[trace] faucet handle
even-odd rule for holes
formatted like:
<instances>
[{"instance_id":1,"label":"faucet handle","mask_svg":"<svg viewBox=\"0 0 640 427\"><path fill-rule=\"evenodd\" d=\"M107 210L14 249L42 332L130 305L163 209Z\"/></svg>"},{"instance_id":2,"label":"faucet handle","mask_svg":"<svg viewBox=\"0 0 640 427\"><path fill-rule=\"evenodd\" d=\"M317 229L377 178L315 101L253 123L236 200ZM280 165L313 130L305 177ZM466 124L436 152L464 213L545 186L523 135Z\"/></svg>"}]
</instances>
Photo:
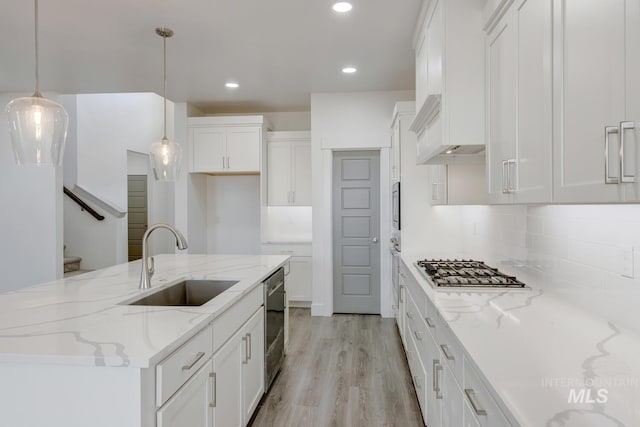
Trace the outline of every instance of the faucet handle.
<instances>
[{"instance_id":1,"label":"faucet handle","mask_svg":"<svg viewBox=\"0 0 640 427\"><path fill-rule=\"evenodd\" d=\"M154 257L152 256L153 257L149 257L149 267L148 269L149 273L149 277L153 276L153 275L155 271L154 267L155 263L154 261Z\"/></svg>"}]
</instances>

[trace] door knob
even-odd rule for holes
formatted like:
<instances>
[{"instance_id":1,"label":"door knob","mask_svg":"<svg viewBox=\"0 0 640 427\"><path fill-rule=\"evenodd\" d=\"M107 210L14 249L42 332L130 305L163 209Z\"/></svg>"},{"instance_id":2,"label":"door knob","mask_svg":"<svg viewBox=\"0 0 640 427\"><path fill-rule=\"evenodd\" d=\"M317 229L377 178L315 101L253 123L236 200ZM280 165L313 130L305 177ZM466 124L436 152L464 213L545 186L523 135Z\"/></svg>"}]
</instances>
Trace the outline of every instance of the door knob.
<instances>
[{"instance_id":1,"label":"door knob","mask_svg":"<svg viewBox=\"0 0 640 427\"><path fill-rule=\"evenodd\" d=\"M372 243L378 243L378 239L379 238L375 237L371 239Z\"/></svg>"}]
</instances>

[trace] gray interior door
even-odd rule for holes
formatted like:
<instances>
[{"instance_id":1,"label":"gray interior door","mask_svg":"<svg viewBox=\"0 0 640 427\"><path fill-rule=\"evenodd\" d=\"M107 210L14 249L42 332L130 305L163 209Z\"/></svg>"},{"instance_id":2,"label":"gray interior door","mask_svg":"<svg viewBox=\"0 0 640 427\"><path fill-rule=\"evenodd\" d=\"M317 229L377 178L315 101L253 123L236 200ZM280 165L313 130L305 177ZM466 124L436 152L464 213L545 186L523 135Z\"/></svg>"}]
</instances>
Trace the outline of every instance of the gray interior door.
<instances>
[{"instance_id":1,"label":"gray interior door","mask_svg":"<svg viewBox=\"0 0 640 427\"><path fill-rule=\"evenodd\" d=\"M334 152L333 169L333 211L334 313L361 313L380 314L380 247L379 243L380 221L380 181L379 152L371 151Z\"/></svg>"},{"instance_id":2,"label":"gray interior door","mask_svg":"<svg viewBox=\"0 0 640 427\"><path fill-rule=\"evenodd\" d=\"M133 261L142 258L142 238L147 228L147 175L128 175L128 260Z\"/></svg>"}]
</instances>

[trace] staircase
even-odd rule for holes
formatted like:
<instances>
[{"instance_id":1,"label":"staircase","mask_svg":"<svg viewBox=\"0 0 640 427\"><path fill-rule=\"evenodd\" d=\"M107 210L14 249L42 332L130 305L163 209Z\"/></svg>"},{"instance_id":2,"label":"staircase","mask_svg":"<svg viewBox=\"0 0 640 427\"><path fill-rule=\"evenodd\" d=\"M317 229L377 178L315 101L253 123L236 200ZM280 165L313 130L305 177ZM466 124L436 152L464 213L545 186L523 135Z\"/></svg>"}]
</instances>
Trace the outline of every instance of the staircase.
<instances>
[{"instance_id":1,"label":"staircase","mask_svg":"<svg viewBox=\"0 0 640 427\"><path fill-rule=\"evenodd\" d=\"M66 278L70 277L87 272L88 270L81 270L80 265L82 258L78 257L64 257L64 277Z\"/></svg>"}]
</instances>

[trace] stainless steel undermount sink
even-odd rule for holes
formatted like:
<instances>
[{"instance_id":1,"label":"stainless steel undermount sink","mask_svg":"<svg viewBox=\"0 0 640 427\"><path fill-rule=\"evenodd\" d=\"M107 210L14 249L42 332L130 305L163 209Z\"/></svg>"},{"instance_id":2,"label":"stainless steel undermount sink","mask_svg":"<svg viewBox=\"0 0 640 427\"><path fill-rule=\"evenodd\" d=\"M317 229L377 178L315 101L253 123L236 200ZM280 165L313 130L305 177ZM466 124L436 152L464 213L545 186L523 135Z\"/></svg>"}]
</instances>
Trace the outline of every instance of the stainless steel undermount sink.
<instances>
[{"instance_id":1,"label":"stainless steel undermount sink","mask_svg":"<svg viewBox=\"0 0 640 427\"><path fill-rule=\"evenodd\" d=\"M127 305L162 306L201 306L214 298L234 285L239 281L219 280L185 280L157 291L151 294L134 301L127 303Z\"/></svg>"}]
</instances>

